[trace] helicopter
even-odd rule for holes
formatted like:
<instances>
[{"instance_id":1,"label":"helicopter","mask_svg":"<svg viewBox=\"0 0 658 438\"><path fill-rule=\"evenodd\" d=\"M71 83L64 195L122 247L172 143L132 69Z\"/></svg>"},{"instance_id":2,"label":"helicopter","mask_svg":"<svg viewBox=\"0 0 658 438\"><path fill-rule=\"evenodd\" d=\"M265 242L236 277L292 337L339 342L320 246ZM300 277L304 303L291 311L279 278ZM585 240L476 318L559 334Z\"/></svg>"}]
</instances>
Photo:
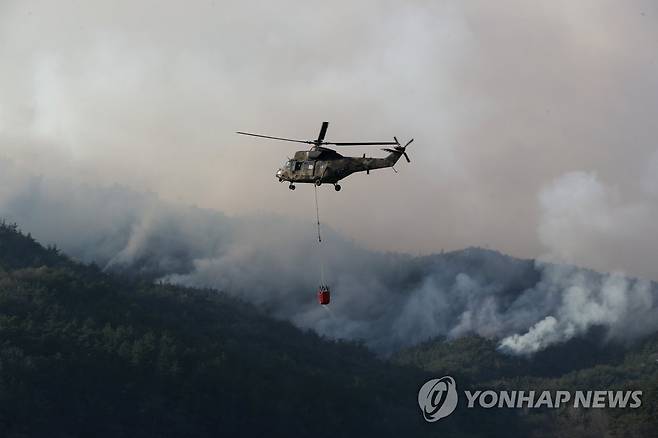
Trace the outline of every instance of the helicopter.
<instances>
[{"instance_id":1,"label":"helicopter","mask_svg":"<svg viewBox=\"0 0 658 438\"><path fill-rule=\"evenodd\" d=\"M329 142L324 140L329 123L325 121L322 124L317 140L299 140L238 131L237 134L284 141L309 144L313 146L308 150L297 151L292 158L287 160L283 166L277 170L275 177L281 182L285 181L289 182L289 190L295 190L295 183L311 183L319 186L324 183L333 184L336 191L341 191L340 180L354 173L365 171L368 175L371 170L390 167L395 170L394 166L403 155L407 162L411 162L406 152L406 147L413 142L412 138L403 147L395 136L393 142ZM392 146L382 149L390 154L383 158L366 158L365 154L361 157L347 157L324 145L343 146Z\"/></svg>"}]
</instances>

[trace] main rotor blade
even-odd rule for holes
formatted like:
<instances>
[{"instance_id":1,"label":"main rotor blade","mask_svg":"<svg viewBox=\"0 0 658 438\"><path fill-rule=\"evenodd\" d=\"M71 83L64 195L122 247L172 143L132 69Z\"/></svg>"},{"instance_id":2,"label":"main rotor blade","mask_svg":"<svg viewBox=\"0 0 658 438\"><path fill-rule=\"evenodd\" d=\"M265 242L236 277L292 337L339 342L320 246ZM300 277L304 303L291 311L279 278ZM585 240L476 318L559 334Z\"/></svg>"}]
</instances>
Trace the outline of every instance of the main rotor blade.
<instances>
[{"instance_id":1,"label":"main rotor blade","mask_svg":"<svg viewBox=\"0 0 658 438\"><path fill-rule=\"evenodd\" d=\"M396 145L399 143L393 142L323 142L323 144L326 144L338 146L366 146L387 145Z\"/></svg>"},{"instance_id":2,"label":"main rotor blade","mask_svg":"<svg viewBox=\"0 0 658 438\"><path fill-rule=\"evenodd\" d=\"M329 123L325 121L326 122L323 122L317 139L315 143L319 145L322 144L327 131L328 125Z\"/></svg>"},{"instance_id":3,"label":"main rotor blade","mask_svg":"<svg viewBox=\"0 0 658 438\"><path fill-rule=\"evenodd\" d=\"M301 140L285 138L256 134L238 131L237 134L251 136L270 139L293 142L309 144L314 144L314 142L313 141Z\"/></svg>"}]
</instances>

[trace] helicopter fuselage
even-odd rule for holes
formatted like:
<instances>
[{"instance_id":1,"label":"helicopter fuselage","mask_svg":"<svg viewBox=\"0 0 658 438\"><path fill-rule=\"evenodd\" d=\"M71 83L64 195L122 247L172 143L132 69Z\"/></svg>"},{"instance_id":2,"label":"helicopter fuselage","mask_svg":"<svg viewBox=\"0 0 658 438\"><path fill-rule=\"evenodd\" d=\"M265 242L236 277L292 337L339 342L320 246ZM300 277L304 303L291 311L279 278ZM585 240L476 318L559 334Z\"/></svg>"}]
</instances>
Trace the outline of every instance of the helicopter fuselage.
<instances>
[{"instance_id":1,"label":"helicopter fuselage","mask_svg":"<svg viewBox=\"0 0 658 438\"><path fill-rule=\"evenodd\" d=\"M295 153L294 158L289 160L276 172L275 176L280 182L285 181L292 183L313 183L319 185L323 183L335 184L342 179L354 173L382 168L391 167L398 161L402 154L396 151L390 152L388 156L383 158L346 157L329 148L320 147L305 151L299 151Z\"/></svg>"}]
</instances>

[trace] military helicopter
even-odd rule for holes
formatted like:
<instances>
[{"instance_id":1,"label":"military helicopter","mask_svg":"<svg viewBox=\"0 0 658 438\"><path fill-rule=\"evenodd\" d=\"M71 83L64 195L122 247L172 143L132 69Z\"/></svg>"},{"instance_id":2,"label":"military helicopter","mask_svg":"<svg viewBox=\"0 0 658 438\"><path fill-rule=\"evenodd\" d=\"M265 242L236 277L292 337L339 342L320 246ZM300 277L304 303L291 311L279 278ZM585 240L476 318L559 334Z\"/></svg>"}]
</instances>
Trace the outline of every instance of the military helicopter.
<instances>
[{"instance_id":1,"label":"military helicopter","mask_svg":"<svg viewBox=\"0 0 658 438\"><path fill-rule=\"evenodd\" d=\"M318 186L324 183L333 184L336 191L341 191L341 186L337 183L342 179L356 172L365 172L369 174L371 170L390 167L392 168L403 155L407 162L411 162L406 152L406 147L414 141L410 140L402 147L395 136L393 142L328 142L324 140L329 124L325 120L322 124L317 140L300 140L263 135L238 131L237 134L284 141L309 144L313 146L308 150L298 151L294 154L293 159L289 159L274 175L280 182L289 181L289 190L295 190L295 183L312 183ZM343 146L393 146L384 150L390 154L383 158L366 158L365 154L361 157L346 157L324 145Z\"/></svg>"}]
</instances>

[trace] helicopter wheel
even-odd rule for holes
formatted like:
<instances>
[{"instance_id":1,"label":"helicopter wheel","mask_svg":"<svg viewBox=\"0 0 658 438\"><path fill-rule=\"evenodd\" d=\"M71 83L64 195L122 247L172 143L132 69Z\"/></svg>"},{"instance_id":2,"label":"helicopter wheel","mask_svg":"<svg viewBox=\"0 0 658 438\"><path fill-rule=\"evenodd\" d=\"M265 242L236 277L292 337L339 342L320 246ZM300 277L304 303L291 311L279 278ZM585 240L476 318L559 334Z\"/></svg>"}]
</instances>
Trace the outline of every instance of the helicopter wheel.
<instances>
[{"instance_id":1,"label":"helicopter wheel","mask_svg":"<svg viewBox=\"0 0 658 438\"><path fill-rule=\"evenodd\" d=\"M319 185L320 187L322 183L321 179L318 178L315 182L315 185L319 187Z\"/></svg>"},{"instance_id":2,"label":"helicopter wheel","mask_svg":"<svg viewBox=\"0 0 658 438\"><path fill-rule=\"evenodd\" d=\"M290 190L295 190L296 186L292 184L290 184L289 187Z\"/></svg>"},{"instance_id":3,"label":"helicopter wheel","mask_svg":"<svg viewBox=\"0 0 658 438\"><path fill-rule=\"evenodd\" d=\"M337 191L337 192L341 190L341 186L339 184L335 184L334 189L335 187L335 191Z\"/></svg>"}]
</instances>

